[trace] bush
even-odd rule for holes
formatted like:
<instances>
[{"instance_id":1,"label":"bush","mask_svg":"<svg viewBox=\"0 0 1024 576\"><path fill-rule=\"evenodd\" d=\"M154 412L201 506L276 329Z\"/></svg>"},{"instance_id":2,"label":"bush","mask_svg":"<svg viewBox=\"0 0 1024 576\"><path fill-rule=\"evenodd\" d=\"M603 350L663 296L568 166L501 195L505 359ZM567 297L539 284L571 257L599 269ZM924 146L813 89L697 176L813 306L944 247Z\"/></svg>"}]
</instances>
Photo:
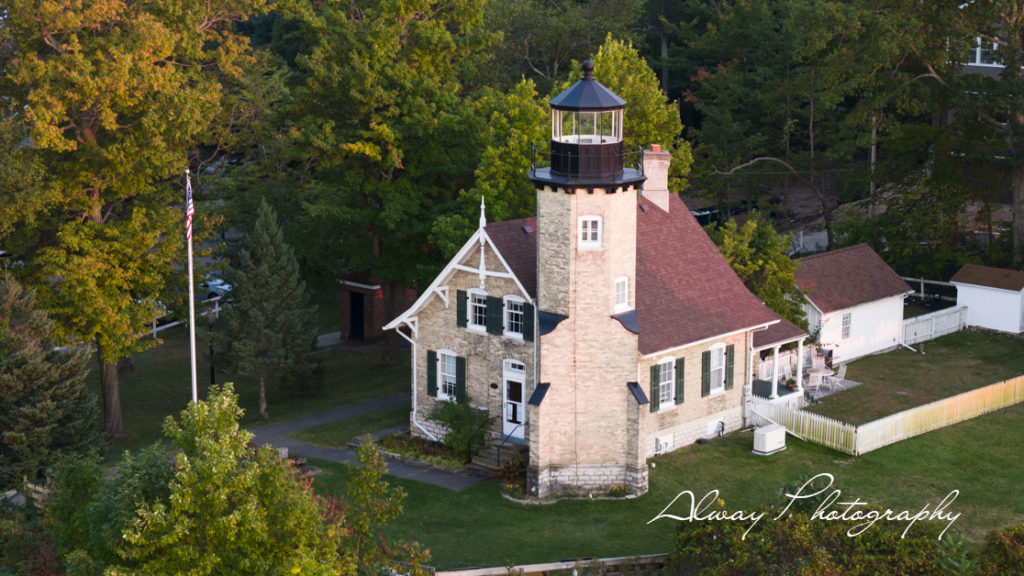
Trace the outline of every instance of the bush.
<instances>
[{"instance_id":1,"label":"bush","mask_svg":"<svg viewBox=\"0 0 1024 576\"><path fill-rule=\"evenodd\" d=\"M455 452L464 456L464 462L469 462L482 443L492 419L487 411L476 409L471 404L471 400L468 396L462 401L447 401L429 414L428 419L437 423L447 429L443 442Z\"/></svg>"},{"instance_id":2,"label":"bush","mask_svg":"<svg viewBox=\"0 0 1024 576\"><path fill-rule=\"evenodd\" d=\"M985 576L992 576L1006 574L1024 574L1024 523L1015 527L992 532L988 537L981 551L980 573Z\"/></svg>"}]
</instances>

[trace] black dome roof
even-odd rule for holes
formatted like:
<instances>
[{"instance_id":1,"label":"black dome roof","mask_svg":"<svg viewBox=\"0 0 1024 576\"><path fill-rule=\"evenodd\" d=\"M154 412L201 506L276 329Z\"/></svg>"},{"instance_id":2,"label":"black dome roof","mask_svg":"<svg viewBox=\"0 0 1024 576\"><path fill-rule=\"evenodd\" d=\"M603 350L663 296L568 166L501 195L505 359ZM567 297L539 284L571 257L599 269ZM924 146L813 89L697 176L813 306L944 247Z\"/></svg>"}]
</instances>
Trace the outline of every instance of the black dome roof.
<instances>
[{"instance_id":1,"label":"black dome roof","mask_svg":"<svg viewBox=\"0 0 1024 576\"><path fill-rule=\"evenodd\" d=\"M593 78L594 63L588 60L583 63L583 78L549 101L550 106L555 109L570 110L605 110L621 108L625 107L626 101L602 85Z\"/></svg>"}]
</instances>

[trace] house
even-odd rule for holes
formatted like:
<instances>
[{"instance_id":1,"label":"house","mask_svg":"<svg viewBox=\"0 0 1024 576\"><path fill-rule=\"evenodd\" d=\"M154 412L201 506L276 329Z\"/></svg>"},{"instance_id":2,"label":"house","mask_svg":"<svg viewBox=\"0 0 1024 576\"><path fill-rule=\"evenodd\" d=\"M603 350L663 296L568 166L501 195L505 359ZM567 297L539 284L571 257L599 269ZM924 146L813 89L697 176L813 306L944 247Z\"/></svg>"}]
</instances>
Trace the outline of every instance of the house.
<instances>
[{"instance_id":1,"label":"house","mask_svg":"<svg viewBox=\"0 0 1024 576\"><path fill-rule=\"evenodd\" d=\"M386 307L381 284L366 274L339 279L340 295L339 303L341 323L340 338L345 341L366 341L375 339L384 334L383 327L387 319ZM396 296L402 300L402 307L408 307L417 299L416 290L404 289L401 294Z\"/></svg>"},{"instance_id":2,"label":"house","mask_svg":"<svg viewBox=\"0 0 1024 576\"><path fill-rule=\"evenodd\" d=\"M993 330L1017 334L1024 332L1024 271L1012 270L966 263L953 277L950 282L957 287L957 306L967 306L966 320L967 326L977 326Z\"/></svg>"},{"instance_id":3,"label":"house","mask_svg":"<svg viewBox=\"0 0 1024 576\"><path fill-rule=\"evenodd\" d=\"M754 333L779 323L781 319L746 289L678 196L667 191L670 154L654 146L631 163L622 143L623 100L593 79L593 64L586 62L583 79L550 101L552 118L550 166L533 168L528 174L537 191L537 218L487 223L483 203L478 229L413 305L384 328L398 330L412 345L413 408L410 417L412 434L437 439L445 433L425 417L445 399L466 399L497 417L490 434L499 442L521 442L528 450L528 492L539 497L560 493L605 494L611 487L624 487L636 495L647 491L647 458L745 426L744 406L752 385L751 349Z\"/></svg>"},{"instance_id":4,"label":"house","mask_svg":"<svg viewBox=\"0 0 1024 576\"><path fill-rule=\"evenodd\" d=\"M913 289L865 243L802 258L798 263L794 276L797 286L806 293L805 310L810 331L817 334L820 348L831 352L833 365L894 348L900 344L903 321L903 300Z\"/></svg>"}]
</instances>

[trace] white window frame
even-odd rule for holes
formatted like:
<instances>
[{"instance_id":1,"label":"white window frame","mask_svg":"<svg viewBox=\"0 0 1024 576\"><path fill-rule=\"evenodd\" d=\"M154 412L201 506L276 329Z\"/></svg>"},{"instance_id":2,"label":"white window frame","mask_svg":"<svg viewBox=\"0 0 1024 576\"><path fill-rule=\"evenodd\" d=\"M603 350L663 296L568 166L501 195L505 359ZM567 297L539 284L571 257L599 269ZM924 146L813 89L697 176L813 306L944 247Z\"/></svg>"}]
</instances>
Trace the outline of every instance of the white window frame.
<instances>
[{"instance_id":1,"label":"white window frame","mask_svg":"<svg viewBox=\"0 0 1024 576\"><path fill-rule=\"evenodd\" d=\"M851 333L852 319L852 312L845 312L841 317L841 338L845 340L849 338Z\"/></svg>"},{"instance_id":2,"label":"white window frame","mask_svg":"<svg viewBox=\"0 0 1024 576\"><path fill-rule=\"evenodd\" d=\"M457 355L454 351L445 349L437 351L437 367L436 371L437 383L437 398L440 400L455 400L457 387ZM452 365L452 369L450 373L446 371L446 358L451 358ZM450 392L447 390L450 385Z\"/></svg>"},{"instance_id":3,"label":"white window frame","mask_svg":"<svg viewBox=\"0 0 1024 576\"><path fill-rule=\"evenodd\" d=\"M603 240L603 218L599 216L581 216L578 221L577 234L578 248L581 250L596 250L602 248ZM593 226L587 226L587 223L596 222L596 239L593 238Z\"/></svg>"},{"instance_id":4,"label":"white window frame","mask_svg":"<svg viewBox=\"0 0 1024 576\"><path fill-rule=\"evenodd\" d=\"M613 292L614 312L618 313L632 309L629 303L629 278L624 276L616 279L613 285Z\"/></svg>"},{"instance_id":5,"label":"white window frame","mask_svg":"<svg viewBox=\"0 0 1024 576\"><path fill-rule=\"evenodd\" d=\"M517 296L511 295L503 297L503 335L507 337L523 339L523 331L525 328L525 300ZM521 329L517 332L512 329L512 310L510 304L517 304L521 307L519 311L520 317L519 323Z\"/></svg>"},{"instance_id":6,"label":"white window frame","mask_svg":"<svg viewBox=\"0 0 1024 576\"><path fill-rule=\"evenodd\" d=\"M727 349L725 343L718 343L710 347L709 372L709 397L725 393L726 369L727 368L726 355ZM716 359L720 363L716 368ZM715 373L720 374L716 379Z\"/></svg>"},{"instance_id":7,"label":"white window frame","mask_svg":"<svg viewBox=\"0 0 1024 576\"><path fill-rule=\"evenodd\" d=\"M487 298L488 294L485 291L477 289L469 289L467 293L466 320L466 326L468 330L481 333L486 333L487 327ZM482 299L482 305L483 312L482 323L476 323L476 312L477 306L482 306L476 303L477 298Z\"/></svg>"},{"instance_id":8,"label":"white window frame","mask_svg":"<svg viewBox=\"0 0 1024 576\"><path fill-rule=\"evenodd\" d=\"M657 363L659 380L659 402L658 411L662 411L671 408L675 408L675 374L676 366L674 357L669 357L661 360Z\"/></svg>"}]
</instances>

